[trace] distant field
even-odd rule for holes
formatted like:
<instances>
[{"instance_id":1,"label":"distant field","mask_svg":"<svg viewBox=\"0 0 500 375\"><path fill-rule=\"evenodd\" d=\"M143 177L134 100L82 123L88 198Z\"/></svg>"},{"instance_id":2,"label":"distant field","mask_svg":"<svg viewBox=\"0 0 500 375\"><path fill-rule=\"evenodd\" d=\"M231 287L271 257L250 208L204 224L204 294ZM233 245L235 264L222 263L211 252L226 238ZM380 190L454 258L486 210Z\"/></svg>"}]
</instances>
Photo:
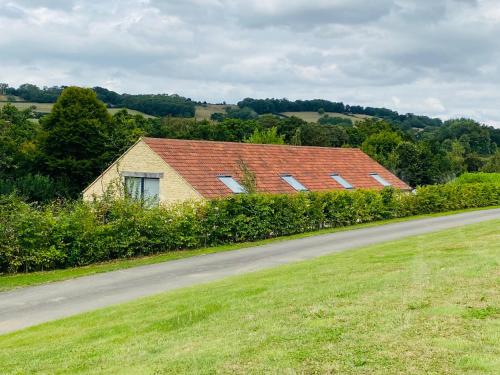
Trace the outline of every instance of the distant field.
<instances>
[{"instance_id":1,"label":"distant field","mask_svg":"<svg viewBox=\"0 0 500 375\"><path fill-rule=\"evenodd\" d=\"M0 93L0 101L7 101L8 99L9 98L5 95L1 95ZM16 101L23 101L23 99L19 97L15 96L11 96L10 98Z\"/></svg>"},{"instance_id":2,"label":"distant field","mask_svg":"<svg viewBox=\"0 0 500 375\"><path fill-rule=\"evenodd\" d=\"M196 107L195 118L198 120L205 120L205 119L209 120L211 115L214 113L225 113L225 108L227 107L231 107L232 105L209 104L208 104L206 106L202 105L197 105Z\"/></svg>"},{"instance_id":3,"label":"distant field","mask_svg":"<svg viewBox=\"0 0 500 375\"><path fill-rule=\"evenodd\" d=\"M23 102L15 102L11 103L19 109L22 110L29 108L34 105L36 112L49 113L52 109L54 103L45 103ZM129 113L134 115L138 114L142 115L147 118L154 118L154 117L135 110L127 109ZM108 108L108 111L113 114L123 109L124 108ZM7 104L6 102L0 102L0 108ZM0 100L2 100L1 97L0 95Z\"/></svg>"},{"instance_id":4,"label":"distant field","mask_svg":"<svg viewBox=\"0 0 500 375\"><path fill-rule=\"evenodd\" d=\"M324 115L321 115L317 112L283 112L282 114L289 117L294 116L308 122L317 122ZM348 115L340 113L330 112L324 112L331 117L337 117L349 119L355 122L360 121L367 118L371 118L371 116L365 115Z\"/></svg>"}]
</instances>

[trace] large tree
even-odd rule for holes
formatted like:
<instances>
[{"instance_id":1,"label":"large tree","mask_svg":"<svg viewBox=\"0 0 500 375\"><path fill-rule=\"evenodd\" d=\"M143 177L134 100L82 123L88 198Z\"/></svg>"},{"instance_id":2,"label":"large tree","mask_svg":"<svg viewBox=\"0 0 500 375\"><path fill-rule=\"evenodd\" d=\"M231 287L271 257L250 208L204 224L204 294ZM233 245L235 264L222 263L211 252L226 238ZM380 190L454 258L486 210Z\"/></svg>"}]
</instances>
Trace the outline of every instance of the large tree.
<instances>
[{"instance_id":1,"label":"large tree","mask_svg":"<svg viewBox=\"0 0 500 375\"><path fill-rule=\"evenodd\" d=\"M102 170L106 162L106 142L112 127L112 119L103 103L98 100L93 90L75 87L67 87L62 93L53 107L52 112L41 121L45 133L41 143L41 149L44 155L45 167L48 173L54 178L66 180L72 191L76 194Z\"/></svg>"}]
</instances>

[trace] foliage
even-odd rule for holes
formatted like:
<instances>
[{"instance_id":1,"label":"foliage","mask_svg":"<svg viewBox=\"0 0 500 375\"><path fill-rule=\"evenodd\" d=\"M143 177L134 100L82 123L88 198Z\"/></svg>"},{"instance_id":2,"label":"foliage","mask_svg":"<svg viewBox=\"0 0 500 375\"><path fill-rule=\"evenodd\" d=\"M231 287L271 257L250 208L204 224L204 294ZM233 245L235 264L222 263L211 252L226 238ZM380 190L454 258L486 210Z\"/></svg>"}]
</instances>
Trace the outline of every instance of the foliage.
<instances>
[{"instance_id":1,"label":"foliage","mask_svg":"<svg viewBox=\"0 0 500 375\"><path fill-rule=\"evenodd\" d=\"M481 170L484 172L496 172L500 173L500 150L497 150L495 154L487 161Z\"/></svg>"},{"instance_id":2,"label":"foliage","mask_svg":"<svg viewBox=\"0 0 500 375\"><path fill-rule=\"evenodd\" d=\"M30 102L45 103L54 103L62 92L64 88L63 86L59 87L58 86L50 87L44 87L41 89L36 86L32 84L27 83L20 85L18 89L12 88L8 88L5 90L7 94L20 97L25 100Z\"/></svg>"},{"instance_id":3,"label":"foliage","mask_svg":"<svg viewBox=\"0 0 500 375\"><path fill-rule=\"evenodd\" d=\"M253 194L257 192L256 178L256 174L251 170L246 162L242 159L237 159L237 165L241 172L241 184L244 189L246 193Z\"/></svg>"},{"instance_id":4,"label":"foliage","mask_svg":"<svg viewBox=\"0 0 500 375\"><path fill-rule=\"evenodd\" d=\"M243 120L249 120L257 118L257 113L252 109L248 107L236 108L231 107L227 107L226 110L226 116L227 118L231 118Z\"/></svg>"},{"instance_id":5,"label":"foliage","mask_svg":"<svg viewBox=\"0 0 500 375\"><path fill-rule=\"evenodd\" d=\"M276 126L268 129L263 130L255 129L251 136L245 139L245 143L262 144L285 144L284 135L278 135Z\"/></svg>"},{"instance_id":6,"label":"foliage","mask_svg":"<svg viewBox=\"0 0 500 375\"><path fill-rule=\"evenodd\" d=\"M366 153L370 156L384 165L389 166L391 170L395 170L395 166L391 163L391 159L395 150L402 141L402 139L398 133L391 131L383 131L371 135L364 141L361 148Z\"/></svg>"},{"instance_id":7,"label":"foliage","mask_svg":"<svg viewBox=\"0 0 500 375\"><path fill-rule=\"evenodd\" d=\"M237 106L226 106L226 113L214 115L212 121L198 121L194 118L182 118L173 116L193 116L195 103L188 99L173 95L123 95L97 86L92 90L59 87L40 89L33 85L22 85L20 94L35 101L35 95L44 95L47 99L57 94L59 100L51 114L42 117L31 109L20 111L8 103L0 109L0 178L4 192L17 191L31 200L44 201L69 194L75 197L114 160L118 157L142 135L158 137L238 142L281 143L296 145L334 147L360 147L410 185L417 186L447 182L465 172L478 171L492 172L500 171L500 131L468 119L457 119L444 122L412 114L400 115L388 109L352 106L320 100L289 101L285 99L245 99ZM43 189L48 195L43 197L21 187L27 186L23 180L27 175L36 176L39 184L45 176L60 192L48 187ZM308 123L296 117L283 117L279 113L283 111L319 111L325 109L325 115L316 123ZM147 118L121 111L112 116L105 114L105 103L111 107L124 106L158 115L168 115L163 118ZM353 123L350 119L328 116L326 112L369 115L374 117ZM17 90L4 85L2 89L7 95L18 94ZM64 92L72 92L70 101ZM38 123L34 117L41 117Z\"/></svg>"},{"instance_id":8,"label":"foliage","mask_svg":"<svg viewBox=\"0 0 500 375\"><path fill-rule=\"evenodd\" d=\"M141 95L119 94L113 91L100 87L94 87L93 89L99 99L111 107L124 107L135 110L154 116L164 116L193 117L195 113L195 103L189 99L176 95L159 94L157 95ZM64 86L45 87L41 89L32 84L23 84L16 89L9 87L2 88L6 94L18 96L28 102L47 103L55 103L66 87Z\"/></svg>"},{"instance_id":9,"label":"foliage","mask_svg":"<svg viewBox=\"0 0 500 375\"><path fill-rule=\"evenodd\" d=\"M454 184L420 187L415 194L401 192L388 188L379 192L367 190L303 193L291 195L241 194L204 202L189 202L178 205L145 209L140 203L130 200L113 200L107 199L90 203L78 201L66 203L56 203L40 206L26 203L13 195L0 196L0 272L13 272L72 267L118 258L154 254L171 250L194 248L262 239L304 232L329 227L337 227L399 217L467 208L500 205L500 183Z\"/></svg>"},{"instance_id":10,"label":"foliage","mask_svg":"<svg viewBox=\"0 0 500 375\"><path fill-rule=\"evenodd\" d=\"M464 173L452 182L460 184L481 183L493 183L500 184L500 173L484 173L478 172L480 173Z\"/></svg>"},{"instance_id":11,"label":"foliage","mask_svg":"<svg viewBox=\"0 0 500 375\"><path fill-rule=\"evenodd\" d=\"M67 178L71 190L78 192L80 188L93 179L103 168L107 161L103 159L107 151L106 137L112 130L112 120L105 106L99 101L92 90L74 87L70 87L65 89L54 106L52 112L41 121L44 132L40 147L44 158L44 168L48 174L55 178Z\"/></svg>"},{"instance_id":12,"label":"foliage","mask_svg":"<svg viewBox=\"0 0 500 375\"><path fill-rule=\"evenodd\" d=\"M0 359L3 374L114 374L125 373L148 374L215 374L219 373L252 374L409 374L416 375L439 374L498 374L498 323L500 291L498 287L499 221L495 220L366 247L362 249L340 253L182 289L56 321L0 337ZM51 277L55 273L46 273L43 277Z\"/></svg>"},{"instance_id":13,"label":"foliage","mask_svg":"<svg viewBox=\"0 0 500 375\"><path fill-rule=\"evenodd\" d=\"M351 126L353 125L353 121L351 119L347 118L340 117L330 116L327 114L323 115L318 121L319 124L324 125L336 125Z\"/></svg>"}]
</instances>

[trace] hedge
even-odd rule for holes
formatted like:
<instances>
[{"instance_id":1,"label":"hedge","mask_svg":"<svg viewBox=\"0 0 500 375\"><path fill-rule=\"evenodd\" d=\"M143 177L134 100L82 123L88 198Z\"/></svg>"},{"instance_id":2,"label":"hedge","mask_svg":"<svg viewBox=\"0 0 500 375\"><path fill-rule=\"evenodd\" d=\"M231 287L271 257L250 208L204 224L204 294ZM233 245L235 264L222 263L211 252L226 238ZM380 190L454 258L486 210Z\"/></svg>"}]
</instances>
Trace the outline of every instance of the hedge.
<instances>
[{"instance_id":1,"label":"hedge","mask_svg":"<svg viewBox=\"0 0 500 375\"><path fill-rule=\"evenodd\" d=\"M143 208L140 203L129 200L107 200L91 203L79 201L62 204L56 203L39 206L26 203L16 196L0 196L0 273L26 272L79 266L113 259L155 254L171 250L195 248L262 239L316 230L400 217L468 208L500 205L500 184L485 183L473 184L451 184L421 187L414 193L401 192L388 188L378 192L366 190L303 193L292 195L245 194L204 202L191 202L167 207Z\"/></svg>"},{"instance_id":2,"label":"hedge","mask_svg":"<svg viewBox=\"0 0 500 375\"><path fill-rule=\"evenodd\" d=\"M478 172L470 173L472 172L467 172L456 178L453 182L461 184L476 183L493 183L500 184L500 173L492 173Z\"/></svg>"}]
</instances>

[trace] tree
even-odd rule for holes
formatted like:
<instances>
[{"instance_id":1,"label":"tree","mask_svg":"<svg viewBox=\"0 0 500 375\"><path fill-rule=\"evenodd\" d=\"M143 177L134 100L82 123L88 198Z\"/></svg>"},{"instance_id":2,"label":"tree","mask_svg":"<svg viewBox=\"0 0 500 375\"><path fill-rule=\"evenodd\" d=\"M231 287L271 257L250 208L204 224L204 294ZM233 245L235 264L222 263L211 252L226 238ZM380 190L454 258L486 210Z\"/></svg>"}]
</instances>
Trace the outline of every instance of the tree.
<instances>
[{"instance_id":1,"label":"tree","mask_svg":"<svg viewBox=\"0 0 500 375\"><path fill-rule=\"evenodd\" d=\"M255 129L254 133L249 137L245 139L245 143L266 144L285 144L284 136L277 133L277 127L271 127L273 128L263 130Z\"/></svg>"},{"instance_id":2,"label":"tree","mask_svg":"<svg viewBox=\"0 0 500 375\"><path fill-rule=\"evenodd\" d=\"M302 144L301 141L301 131L299 126L298 128L296 128L295 132L290 140L290 144L292 145L299 146Z\"/></svg>"},{"instance_id":3,"label":"tree","mask_svg":"<svg viewBox=\"0 0 500 375\"><path fill-rule=\"evenodd\" d=\"M250 169L248 165L244 160L238 158L237 163L238 167L240 170L242 174L241 183L242 187L244 188L246 193L252 194L257 192L256 181L256 174Z\"/></svg>"},{"instance_id":4,"label":"tree","mask_svg":"<svg viewBox=\"0 0 500 375\"><path fill-rule=\"evenodd\" d=\"M395 162L394 155L391 155L402 141L401 136L395 132L385 130L371 135L362 143L362 150L385 166L393 170L395 169Z\"/></svg>"},{"instance_id":5,"label":"tree","mask_svg":"<svg viewBox=\"0 0 500 375\"><path fill-rule=\"evenodd\" d=\"M223 121L225 117L224 114L219 112L216 112L211 114L210 119L213 121L219 122Z\"/></svg>"},{"instance_id":6,"label":"tree","mask_svg":"<svg viewBox=\"0 0 500 375\"><path fill-rule=\"evenodd\" d=\"M489 159L482 169L483 172L495 173L500 173L500 150L497 150L495 154Z\"/></svg>"},{"instance_id":7,"label":"tree","mask_svg":"<svg viewBox=\"0 0 500 375\"><path fill-rule=\"evenodd\" d=\"M40 132L40 128L38 124L29 120L32 115L31 109L27 109L22 111L10 104L6 104L3 108L0 108L0 177L9 178L17 178L31 172L35 165L35 161L37 153L36 140Z\"/></svg>"},{"instance_id":8,"label":"tree","mask_svg":"<svg viewBox=\"0 0 500 375\"><path fill-rule=\"evenodd\" d=\"M7 90L9 86L7 83L0 83L0 94L2 95L6 95L7 91Z\"/></svg>"},{"instance_id":9,"label":"tree","mask_svg":"<svg viewBox=\"0 0 500 375\"><path fill-rule=\"evenodd\" d=\"M448 153L448 156L451 162L451 171L455 177L461 174L466 171L465 159L464 158L465 153L465 149L462 143L457 140L451 141L451 149Z\"/></svg>"},{"instance_id":10,"label":"tree","mask_svg":"<svg viewBox=\"0 0 500 375\"><path fill-rule=\"evenodd\" d=\"M70 190L76 195L87 184L100 173L105 166L107 150L107 139L111 132L112 120L105 105L97 99L95 92L91 89L87 89L75 87L68 87L62 93L55 104L50 114L42 119L41 123L45 134L41 142L41 149L44 155L44 163L47 172L54 178L67 180Z\"/></svg>"},{"instance_id":11,"label":"tree","mask_svg":"<svg viewBox=\"0 0 500 375\"><path fill-rule=\"evenodd\" d=\"M236 108L232 107L226 107L226 117L229 118L244 120L249 120L254 119L258 117L258 114L252 109L248 107L238 108L237 106Z\"/></svg>"}]
</instances>

